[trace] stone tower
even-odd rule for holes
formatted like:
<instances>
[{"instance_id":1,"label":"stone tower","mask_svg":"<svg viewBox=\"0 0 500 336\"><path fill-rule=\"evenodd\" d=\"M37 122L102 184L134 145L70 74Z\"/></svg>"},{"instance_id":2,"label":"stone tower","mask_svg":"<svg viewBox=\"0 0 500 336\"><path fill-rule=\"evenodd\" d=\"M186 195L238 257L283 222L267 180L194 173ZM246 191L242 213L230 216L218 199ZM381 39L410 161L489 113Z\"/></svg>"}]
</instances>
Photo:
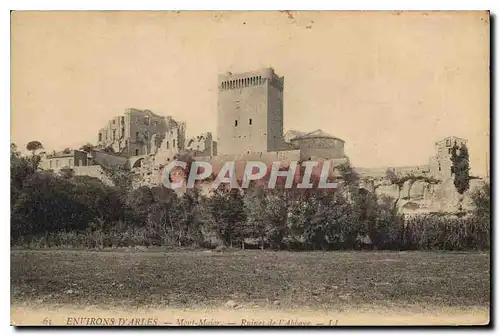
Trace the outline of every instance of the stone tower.
<instances>
[{"instance_id":1,"label":"stone tower","mask_svg":"<svg viewBox=\"0 0 500 336\"><path fill-rule=\"evenodd\" d=\"M255 71L237 74L227 73L219 76L218 83L217 145L219 155L230 154L245 154L255 152L279 151L285 145L283 139L283 97L284 77L279 77L272 68L265 68Z\"/></svg>"},{"instance_id":2,"label":"stone tower","mask_svg":"<svg viewBox=\"0 0 500 336\"><path fill-rule=\"evenodd\" d=\"M436 152L435 156L431 158L430 163L430 171L433 176L440 179L444 179L452 177L452 163L451 159L452 155L452 150L454 146L460 147L462 144L467 145L467 140L457 137L453 136L449 136L442 140L435 143Z\"/></svg>"}]
</instances>

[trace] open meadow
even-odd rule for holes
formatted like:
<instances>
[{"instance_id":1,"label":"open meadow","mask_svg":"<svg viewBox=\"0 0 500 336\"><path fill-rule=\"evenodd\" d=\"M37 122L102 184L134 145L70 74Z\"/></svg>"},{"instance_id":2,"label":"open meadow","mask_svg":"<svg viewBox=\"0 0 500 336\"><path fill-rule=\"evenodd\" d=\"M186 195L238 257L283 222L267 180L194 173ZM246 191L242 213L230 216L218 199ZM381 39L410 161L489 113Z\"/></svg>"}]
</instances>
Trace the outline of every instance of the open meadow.
<instances>
[{"instance_id":1,"label":"open meadow","mask_svg":"<svg viewBox=\"0 0 500 336\"><path fill-rule=\"evenodd\" d=\"M322 309L371 306L402 307L418 306L424 309L431 306L460 307L489 307L490 297L490 253L414 252L297 252L242 251L221 253L210 251L152 252L116 252L41 250L12 250L11 255L11 288L12 304L79 304L84 306L133 307L166 307L187 308L225 306L229 300L234 307L256 307L278 306L292 309L315 308Z\"/></svg>"}]
</instances>

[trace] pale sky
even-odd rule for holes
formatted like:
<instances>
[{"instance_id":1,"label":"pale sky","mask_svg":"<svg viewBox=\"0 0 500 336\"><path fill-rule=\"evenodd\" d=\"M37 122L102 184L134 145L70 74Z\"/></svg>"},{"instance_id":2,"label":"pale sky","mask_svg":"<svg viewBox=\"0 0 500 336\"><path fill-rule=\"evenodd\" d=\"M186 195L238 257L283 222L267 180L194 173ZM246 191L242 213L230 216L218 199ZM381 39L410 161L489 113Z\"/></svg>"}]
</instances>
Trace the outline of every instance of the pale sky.
<instances>
[{"instance_id":1,"label":"pale sky","mask_svg":"<svg viewBox=\"0 0 500 336\"><path fill-rule=\"evenodd\" d=\"M121 115L127 107L146 109L187 122L188 136L216 130L217 94L217 74L229 71L236 73L272 66L279 75L285 77L284 102L284 128L311 131L319 128L346 141L346 152L355 166L372 167L427 164L435 142L451 134L468 139L472 173L485 175L489 149L489 18L486 12L453 13L323 12L15 12L12 16L12 83L11 140L23 149L30 140L40 140L47 150L78 147L87 142L95 143L98 131L111 117Z\"/></svg>"}]
</instances>

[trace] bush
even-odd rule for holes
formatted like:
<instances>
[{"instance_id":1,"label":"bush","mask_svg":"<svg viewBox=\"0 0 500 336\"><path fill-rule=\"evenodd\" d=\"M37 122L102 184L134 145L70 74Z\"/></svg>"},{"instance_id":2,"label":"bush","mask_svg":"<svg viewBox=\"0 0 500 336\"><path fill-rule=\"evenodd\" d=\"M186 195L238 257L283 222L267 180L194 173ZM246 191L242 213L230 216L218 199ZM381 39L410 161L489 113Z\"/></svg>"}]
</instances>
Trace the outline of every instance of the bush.
<instances>
[{"instance_id":1,"label":"bush","mask_svg":"<svg viewBox=\"0 0 500 336\"><path fill-rule=\"evenodd\" d=\"M247 239L249 247L297 250L357 249L361 242L376 249L445 250L490 249L491 187L486 185L472 195L475 212L462 216L446 216L442 214L433 214L405 219L397 210L394 199L380 197L359 188L358 177L347 164L338 169L346 182L341 190L266 189L257 185L243 193L239 190L227 190L221 187L209 197L202 196L196 188L179 197L171 190L162 187L130 189L131 176L124 169L111 174L118 180L125 175L125 182L113 187L107 186L98 179L86 176L56 175L36 169L38 162L35 156L23 158L14 148L11 153L11 245L38 247L74 247L91 248L140 246L193 247L213 248L220 245L240 247Z\"/></svg>"}]
</instances>

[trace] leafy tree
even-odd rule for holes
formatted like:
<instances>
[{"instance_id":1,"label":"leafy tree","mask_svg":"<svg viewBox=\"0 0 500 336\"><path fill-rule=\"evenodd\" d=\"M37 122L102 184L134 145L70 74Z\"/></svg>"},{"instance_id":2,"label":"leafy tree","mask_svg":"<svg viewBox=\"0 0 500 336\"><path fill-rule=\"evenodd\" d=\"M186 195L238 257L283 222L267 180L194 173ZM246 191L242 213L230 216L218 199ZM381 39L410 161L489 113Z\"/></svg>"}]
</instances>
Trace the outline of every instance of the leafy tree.
<instances>
[{"instance_id":1,"label":"leafy tree","mask_svg":"<svg viewBox=\"0 0 500 336\"><path fill-rule=\"evenodd\" d=\"M240 191L236 189L230 190L225 189L222 184L219 188L213 191L211 196L206 201L205 206L210 215L208 225L214 230L218 237L225 246L229 245L231 248L238 239L242 239L243 228L246 220L246 215L244 211L244 202Z\"/></svg>"},{"instance_id":2,"label":"leafy tree","mask_svg":"<svg viewBox=\"0 0 500 336\"><path fill-rule=\"evenodd\" d=\"M41 142L34 140L36 141L31 141L27 143L26 149L32 152L33 156L34 156L37 150L43 149L43 146Z\"/></svg>"},{"instance_id":3,"label":"leafy tree","mask_svg":"<svg viewBox=\"0 0 500 336\"><path fill-rule=\"evenodd\" d=\"M12 210L12 234L14 239L23 234L35 234L53 232L63 230L81 230L86 228L91 218L86 205L79 201L75 196L74 186L68 181L46 172L37 172L25 180L19 197Z\"/></svg>"},{"instance_id":4,"label":"leafy tree","mask_svg":"<svg viewBox=\"0 0 500 336\"><path fill-rule=\"evenodd\" d=\"M265 219L268 224L266 232L268 241L273 249L279 249L282 247L283 239L287 234L287 221L289 202L288 196L290 191L281 187L276 187L278 188L268 190L265 200L265 206L264 211Z\"/></svg>"},{"instance_id":5,"label":"leafy tree","mask_svg":"<svg viewBox=\"0 0 500 336\"><path fill-rule=\"evenodd\" d=\"M69 166L64 166L59 172L59 174L62 178L66 179L70 179L75 176L74 170L68 167Z\"/></svg>"},{"instance_id":6,"label":"leafy tree","mask_svg":"<svg viewBox=\"0 0 500 336\"><path fill-rule=\"evenodd\" d=\"M116 186L125 193L130 192L133 188L134 182L138 179L138 174L127 168L119 166L112 167L108 167L101 165L104 175Z\"/></svg>"},{"instance_id":7,"label":"leafy tree","mask_svg":"<svg viewBox=\"0 0 500 336\"><path fill-rule=\"evenodd\" d=\"M386 172L386 179L387 179L393 184L397 184L398 180L398 177L396 173L391 169L387 169Z\"/></svg>"},{"instance_id":8,"label":"leafy tree","mask_svg":"<svg viewBox=\"0 0 500 336\"><path fill-rule=\"evenodd\" d=\"M15 143L11 143L10 148L11 162L14 159L18 158L22 155L21 154L16 144Z\"/></svg>"},{"instance_id":9,"label":"leafy tree","mask_svg":"<svg viewBox=\"0 0 500 336\"><path fill-rule=\"evenodd\" d=\"M73 185L74 196L80 203L85 205L91 222L95 224L93 228L105 231L112 225L119 221L135 220L136 219L132 214L130 207L123 201L120 192L117 188L106 185L98 178L87 176L75 176L70 180Z\"/></svg>"},{"instance_id":10,"label":"leafy tree","mask_svg":"<svg viewBox=\"0 0 500 336\"><path fill-rule=\"evenodd\" d=\"M149 208L148 221L148 226L159 235L163 244L173 244L182 245L178 238L179 238L179 224L178 220L180 216L179 200L176 194L172 193L169 197L163 197L160 201L152 203Z\"/></svg>"},{"instance_id":11,"label":"leafy tree","mask_svg":"<svg viewBox=\"0 0 500 336\"><path fill-rule=\"evenodd\" d=\"M375 201L373 205L374 211L372 216L368 224L368 234L375 248L382 249L391 248L400 248L402 245L402 238L404 227L404 217L398 213L397 209L393 207L394 200L386 196L382 196L381 199Z\"/></svg>"},{"instance_id":12,"label":"leafy tree","mask_svg":"<svg viewBox=\"0 0 500 336\"><path fill-rule=\"evenodd\" d=\"M252 238L256 238L260 240L261 249L264 249L264 242L265 242L268 225L267 218L265 210L266 206L265 202L266 192L263 186L258 186L256 185L248 188L244 198L244 202L245 212L247 216L247 224L243 230L244 237Z\"/></svg>"},{"instance_id":13,"label":"leafy tree","mask_svg":"<svg viewBox=\"0 0 500 336\"><path fill-rule=\"evenodd\" d=\"M341 179L343 180L345 185L350 187L353 186L358 186L359 184L359 175L352 167L349 163L345 163L336 167L337 170L340 174Z\"/></svg>"},{"instance_id":14,"label":"leafy tree","mask_svg":"<svg viewBox=\"0 0 500 336\"><path fill-rule=\"evenodd\" d=\"M151 188L151 193L153 196L153 202L149 208L148 224L160 234L164 243L175 245L180 247L193 245L200 246L203 242L202 228L204 219L201 207L202 198L197 188L188 190L185 194L179 197L171 190L164 187Z\"/></svg>"},{"instance_id":15,"label":"leafy tree","mask_svg":"<svg viewBox=\"0 0 500 336\"><path fill-rule=\"evenodd\" d=\"M149 211L151 206L154 202L154 196L152 191L148 186L142 186L138 188L129 192L126 196L126 203L134 212L137 216L137 220L141 222L141 226L145 224L148 217Z\"/></svg>"},{"instance_id":16,"label":"leafy tree","mask_svg":"<svg viewBox=\"0 0 500 336\"><path fill-rule=\"evenodd\" d=\"M193 188L188 190L180 199L177 206L178 210L178 246L195 245L200 246L203 241L202 228L203 224L202 205L202 196L197 188Z\"/></svg>"},{"instance_id":17,"label":"leafy tree","mask_svg":"<svg viewBox=\"0 0 500 336\"><path fill-rule=\"evenodd\" d=\"M302 219L303 220L304 228L303 236L306 243L310 249L326 249L328 246L328 242L327 237L331 222L332 209L334 208L333 201L331 193L317 192L309 199L304 208ZM333 231L337 227L332 227Z\"/></svg>"},{"instance_id":18,"label":"leafy tree","mask_svg":"<svg viewBox=\"0 0 500 336\"><path fill-rule=\"evenodd\" d=\"M454 184L458 193L462 195L466 191L469 189L469 182L470 178L469 173L469 157L468 150L465 144L463 144L459 147L455 144L452 148L451 158L452 164L451 170L454 175Z\"/></svg>"},{"instance_id":19,"label":"leafy tree","mask_svg":"<svg viewBox=\"0 0 500 336\"><path fill-rule=\"evenodd\" d=\"M485 183L482 187L477 189L473 192L471 196L472 202L474 209L474 214L479 218L489 223L491 220L491 187L490 183Z\"/></svg>"},{"instance_id":20,"label":"leafy tree","mask_svg":"<svg viewBox=\"0 0 500 336\"><path fill-rule=\"evenodd\" d=\"M10 163L11 167L10 173L11 183L11 206L13 206L17 199L21 191L24 181L26 180L37 171L40 160L37 156L27 157L22 156L18 150L16 144L11 144L11 159Z\"/></svg>"},{"instance_id":21,"label":"leafy tree","mask_svg":"<svg viewBox=\"0 0 500 336\"><path fill-rule=\"evenodd\" d=\"M109 153L113 154L111 153L115 153L115 152L112 146L110 145L107 146L102 149L103 152Z\"/></svg>"},{"instance_id":22,"label":"leafy tree","mask_svg":"<svg viewBox=\"0 0 500 336\"><path fill-rule=\"evenodd\" d=\"M90 143L88 143L80 147L80 150L85 152L90 153L91 153L93 149L94 151L95 146Z\"/></svg>"}]
</instances>

